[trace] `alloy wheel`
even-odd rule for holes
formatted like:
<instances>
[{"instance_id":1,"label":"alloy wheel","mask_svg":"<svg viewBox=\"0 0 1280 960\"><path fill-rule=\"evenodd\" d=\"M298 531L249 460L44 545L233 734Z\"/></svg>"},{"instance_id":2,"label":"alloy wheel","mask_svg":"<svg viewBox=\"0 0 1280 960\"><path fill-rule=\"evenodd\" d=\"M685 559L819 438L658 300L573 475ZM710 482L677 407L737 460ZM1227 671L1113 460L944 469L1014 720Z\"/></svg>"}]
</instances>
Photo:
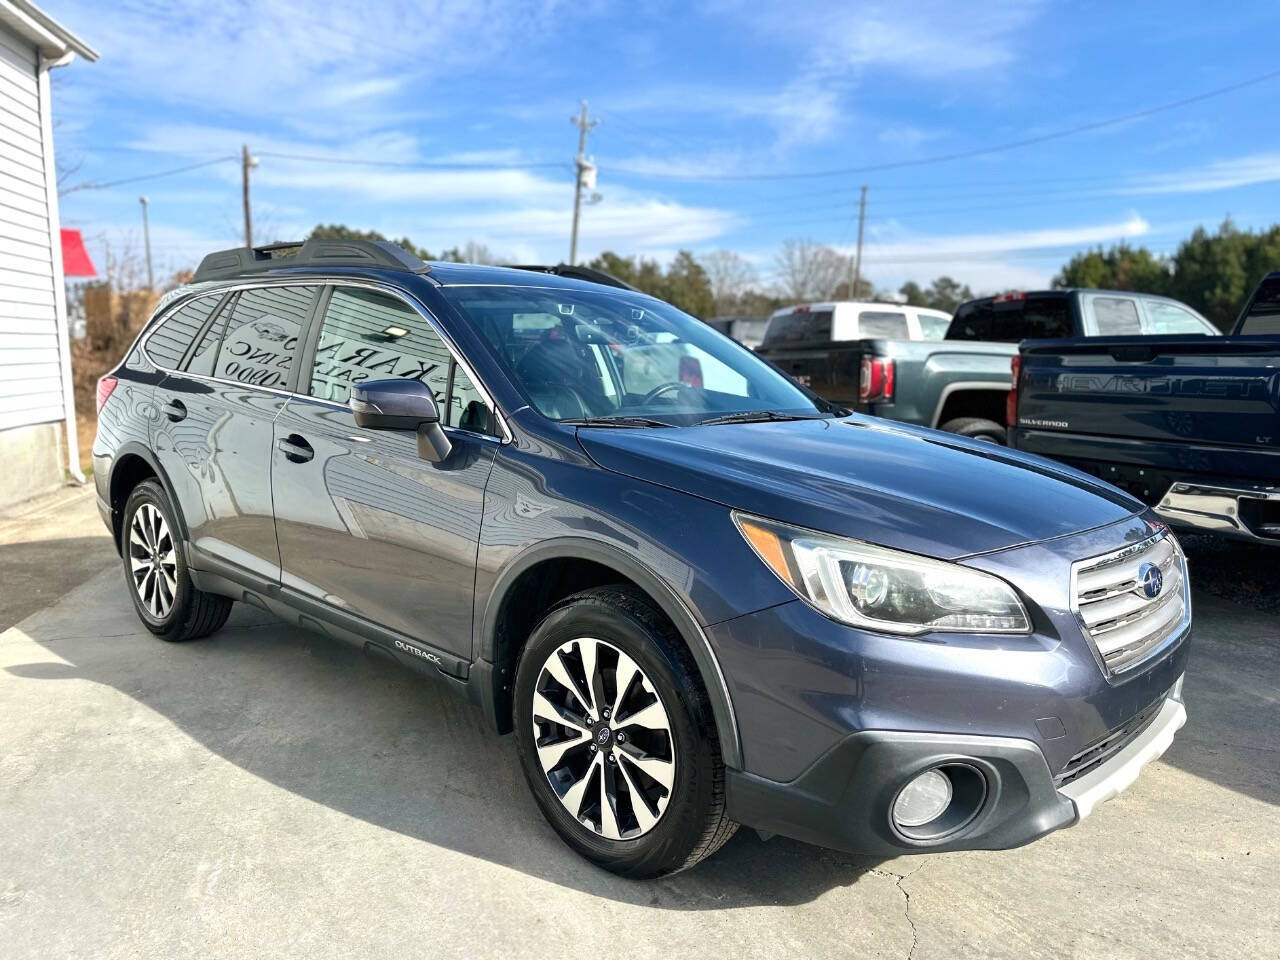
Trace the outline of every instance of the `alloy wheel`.
<instances>
[{"instance_id":1,"label":"alloy wheel","mask_svg":"<svg viewBox=\"0 0 1280 960\"><path fill-rule=\"evenodd\" d=\"M542 666L534 690L532 711L538 760L560 802L578 822L609 840L633 840L651 831L668 807L675 783L676 755L669 714L650 679L633 659L614 645L594 638L576 638L553 650Z\"/></svg>"},{"instance_id":2,"label":"alloy wheel","mask_svg":"<svg viewBox=\"0 0 1280 960\"><path fill-rule=\"evenodd\" d=\"M153 503L142 503L135 512L130 525L128 543L129 565L136 592L146 610L156 619L163 620L172 609L177 594L177 570L175 546L172 535L160 510Z\"/></svg>"}]
</instances>

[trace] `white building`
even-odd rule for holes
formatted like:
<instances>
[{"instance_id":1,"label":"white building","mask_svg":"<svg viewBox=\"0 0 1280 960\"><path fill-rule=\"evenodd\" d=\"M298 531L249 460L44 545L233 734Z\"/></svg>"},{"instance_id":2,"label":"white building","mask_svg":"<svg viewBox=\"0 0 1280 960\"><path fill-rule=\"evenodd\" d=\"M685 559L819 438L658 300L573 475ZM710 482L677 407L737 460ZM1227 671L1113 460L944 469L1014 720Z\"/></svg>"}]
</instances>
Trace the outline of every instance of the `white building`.
<instances>
[{"instance_id":1,"label":"white building","mask_svg":"<svg viewBox=\"0 0 1280 960\"><path fill-rule=\"evenodd\" d=\"M54 161L49 70L70 63L77 53L91 62L98 58L95 51L27 0L0 0L0 509L60 485L67 469L80 480L76 440L75 412L68 346L61 241Z\"/></svg>"}]
</instances>

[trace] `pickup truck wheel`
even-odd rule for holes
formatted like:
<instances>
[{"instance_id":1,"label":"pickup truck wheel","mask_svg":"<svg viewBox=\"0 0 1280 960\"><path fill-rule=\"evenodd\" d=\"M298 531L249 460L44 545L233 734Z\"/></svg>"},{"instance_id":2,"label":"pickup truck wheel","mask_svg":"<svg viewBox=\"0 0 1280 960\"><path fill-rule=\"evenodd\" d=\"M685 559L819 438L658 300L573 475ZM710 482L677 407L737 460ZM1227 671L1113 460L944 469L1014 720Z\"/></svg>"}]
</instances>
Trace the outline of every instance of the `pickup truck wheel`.
<instances>
[{"instance_id":1,"label":"pickup truck wheel","mask_svg":"<svg viewBox=\"0 0 1280 960\"><path fill-rule=\"evenodd\" d=\"M549 613L534 630L517 664L514 709L518 751L526 778L544 816L570 848L607 870L634 878L653 878L689 868L719 848L737 829L725 811L724 770L710 708L693 664L671 625L638 589L615 586L590 589L567 599Z\"/></svg>"},{"instance_id":2,"label":"pickup truck wheel","mask_svg":"<svg viewBox=\"0 0 1280 960\"><path fill-rule=\"evenodd\" d=\"M967 417L953 419L941 425L940 429L971 438L987 441L1001 445L1006 445L1006 429L994 421L983 418Z\"/></svg>"}]
</instances>

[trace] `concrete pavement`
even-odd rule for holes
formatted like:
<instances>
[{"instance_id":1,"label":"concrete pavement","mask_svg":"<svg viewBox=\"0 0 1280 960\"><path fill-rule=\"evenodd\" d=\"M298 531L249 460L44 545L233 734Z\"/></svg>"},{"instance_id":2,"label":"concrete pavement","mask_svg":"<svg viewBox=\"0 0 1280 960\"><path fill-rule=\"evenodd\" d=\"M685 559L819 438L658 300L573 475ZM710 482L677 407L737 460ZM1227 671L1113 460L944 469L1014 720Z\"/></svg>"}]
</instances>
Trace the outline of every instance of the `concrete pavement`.
<instances>
[{"instance_id":1,"label":"concrete pavement","mask_svg":"<svg viewBox=\"0 0 1280 960\"><path fill-rule=\"evenodd\" d=\"M1166 757L1084 824L1017 851L907 858L881 863L743 831L698 869L655 883L631 883L595 869L568 851L542 820L525 787L510 740L486 735L474 710L446 689L239 605L226 629L206 641L165 645L139 627L113 560L109 567L0 635L0 957L43 957L520 957L605 955L620 958L689 956L784 957L1280 957L1280 626L1276 618L1211 598L1197 598L1198 646L1185 684L1190 720Z\"/></svg>"},{"instance_id":2,"label":"concrete pavement","mask_svg":"<svg viewBox=\"0 0 1280 960\"><path fill-rule=\"evenodd\" d=\"M93 493L90 487L64 487L50 494L8 509L0 517L0 629L5 629L57 599L109 565L116 557L109 535L97 512Z\"/></svg>"}]
</instances>

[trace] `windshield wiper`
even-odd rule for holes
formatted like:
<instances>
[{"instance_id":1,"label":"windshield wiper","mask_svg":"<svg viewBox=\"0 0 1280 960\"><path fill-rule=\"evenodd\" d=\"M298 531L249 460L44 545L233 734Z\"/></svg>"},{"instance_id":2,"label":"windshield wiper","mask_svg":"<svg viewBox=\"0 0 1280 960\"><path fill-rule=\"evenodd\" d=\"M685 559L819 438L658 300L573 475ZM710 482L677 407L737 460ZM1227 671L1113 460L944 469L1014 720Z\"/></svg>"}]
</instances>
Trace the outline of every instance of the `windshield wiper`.
<instances>
[{"instance_id":1,"label":"windshield wiper","mask_svg":"<svg viewBox=\"0 0 1280 960\"><path fill-rule=\"evenodd\" d=\"M821 415L801 414L789 414L774 410L751 410L718 416L698 421L698 425L709 425L739 423L785 421L816 419L825 419Z\"/></svg>"},{"instance_id":2,"label":"windshield wiper","mask_svg":"<svg viewBox=\"0 0 1280 960\"><path fill-rule=\"evenodd\" d=\"M636 428L657 427L661 428L674 427L674 424L659 420L640 416L605 416L601 417L595 417L561 420L562 423L578 426Z\"/></svg>"}]
</instances>

